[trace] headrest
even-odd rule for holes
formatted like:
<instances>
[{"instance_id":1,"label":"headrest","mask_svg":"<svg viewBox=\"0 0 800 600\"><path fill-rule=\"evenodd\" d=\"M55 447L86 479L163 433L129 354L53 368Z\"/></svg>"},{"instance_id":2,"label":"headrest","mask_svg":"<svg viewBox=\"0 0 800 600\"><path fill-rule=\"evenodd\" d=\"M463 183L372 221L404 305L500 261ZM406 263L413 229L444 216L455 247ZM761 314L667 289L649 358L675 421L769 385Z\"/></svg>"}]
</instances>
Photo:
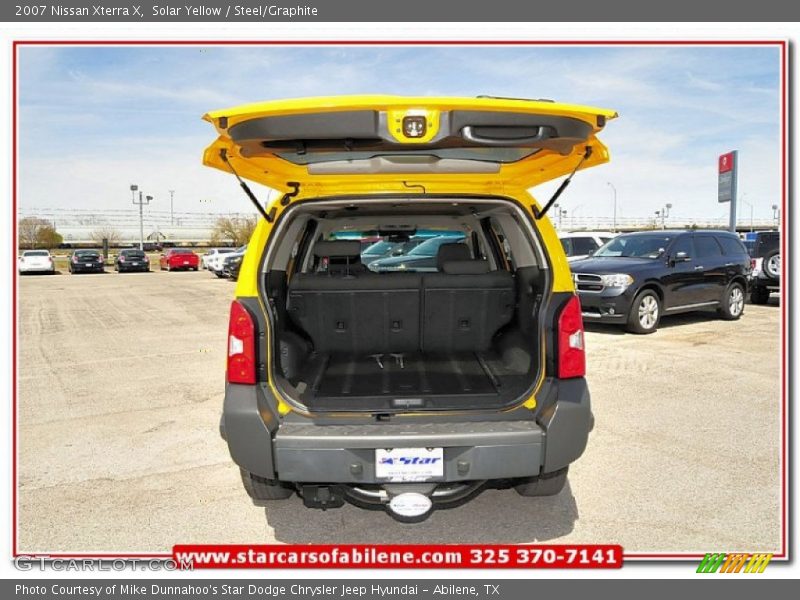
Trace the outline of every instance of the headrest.
<instances>
[{"instance_id":1,"label":"headrest","mask_svg":"<svg viewBox=\"0 0 800 600\"><path fill-rule=\"evenodd\" d=\"M445 262L443 266L443 272L447 274L457 275L474 274L484 274L489 272L489 264L487 260L460 260Z\"/></svg>"},{"instance_id":2,"label":"headrest","mask_svg":"<svg viewBox=\"0 0 800 600\"><path fill-rule=\"evenodd\" d=\"M443 271L443 266L446 262L457 261L466 261L471 259L469 247L465 243L456 242L454 243L445 243L440 246L437 253L437 268L439 271Z\"/></svg>"},{"instance_id":3,"label":"headrest","mask_svg":"<svg viewBox=\"0 0 800 600\"><path fill-rule=\"evenodd\" d=\"M317 257L352 258L360 257L361 249L361 243L357 240L336 240L332 241L318 241L314 246L313 254Z\"/></svg>"}]
</instances>

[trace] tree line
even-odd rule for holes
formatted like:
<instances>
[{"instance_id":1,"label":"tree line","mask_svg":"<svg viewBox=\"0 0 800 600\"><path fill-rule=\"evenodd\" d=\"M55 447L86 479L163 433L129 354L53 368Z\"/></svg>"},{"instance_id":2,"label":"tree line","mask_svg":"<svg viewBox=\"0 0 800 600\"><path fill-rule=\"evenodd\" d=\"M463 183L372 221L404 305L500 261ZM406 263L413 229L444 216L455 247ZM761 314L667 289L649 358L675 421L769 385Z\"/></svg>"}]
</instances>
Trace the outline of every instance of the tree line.
<instances>
[{"instance_id":1,"label":"tree line","mask_svg":"<svg viewBox=\"0 0 800 600\"><path fill-rule=\"evenodd\" d=\"M26 217L18 220L18 239L19 247L23 249L56 249L64 242L63 237L56 229L54 223L40 217ZM257 223L257 217L220 217L214 224L210 241L212 245L227 245L240 246L247 243L253 232ZM122 236L119 230L109 225L103 225L92 231L89 238L100 245L106 239L111 247L116 246L122 241Z\"/></svg>"}]
</instances>

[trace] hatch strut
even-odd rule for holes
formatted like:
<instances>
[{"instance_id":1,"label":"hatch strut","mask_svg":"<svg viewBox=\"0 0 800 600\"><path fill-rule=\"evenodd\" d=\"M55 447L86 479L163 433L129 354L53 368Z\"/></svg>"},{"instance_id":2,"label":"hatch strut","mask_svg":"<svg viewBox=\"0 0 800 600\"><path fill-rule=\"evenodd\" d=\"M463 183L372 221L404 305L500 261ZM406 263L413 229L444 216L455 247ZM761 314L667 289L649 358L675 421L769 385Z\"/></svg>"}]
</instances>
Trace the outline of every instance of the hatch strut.
<instances>
[{"instance_id":1,"label":"hatch strut","mask_svg":"<svg viewBox=\"0 0 800 600\"><path fill-rule=\"evenodd\" d=\"M592 146L585 146L585 152L578 163L569 176L565 179L542 209L540 209L536 206L532 206L536 221L545 216L548 211L557 200L569 184L575 174L587 158L588 159L592 153Z\"/></svg>"},{"instance_id":2,"label":"hatch strut","mask_svg":"<svg viewBox=\"0 0 800 600\"><path fill-rule=\"evenodd\" d=\"M241 187L258 211L268 223L272 223L274 219L275 210L274 206L269 213L262 207L255 195L244 180L238 174L228 159L226 148L222 148L220 151L220 157L228 166L238 181Z\"/></svg>"}]
</instances>

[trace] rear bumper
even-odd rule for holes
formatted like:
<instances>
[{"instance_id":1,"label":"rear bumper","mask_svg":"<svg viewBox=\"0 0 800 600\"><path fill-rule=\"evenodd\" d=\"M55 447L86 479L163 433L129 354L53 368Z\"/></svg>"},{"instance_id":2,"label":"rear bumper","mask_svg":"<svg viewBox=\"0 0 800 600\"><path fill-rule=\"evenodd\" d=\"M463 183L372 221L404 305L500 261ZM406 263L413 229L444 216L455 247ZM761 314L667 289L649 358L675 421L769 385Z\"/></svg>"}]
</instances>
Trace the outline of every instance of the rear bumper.
<instances>
[{"instance_id":1,"label":"rear bumper","mask_svg":"<svg viewBox=\"0 0 800 600\"><path fill-rule=\"evenodd\" d=\"M759 275L750 278L749 283L750 289L757 288L766 288L773 291L776 291L780 289L780 278L770 278L764 275Z\"/></svg>"},{"instance_id":2,"label":"rear bumper","mask_svg":"<svg viewBox=\"0 0 800 600\"><path fill-rule=\"evenodd\" d=\"M56 269L52 266L19 266L19 273L52 273Z\"/></svg>"},{"instance_id":3,"label":"rear bumper","mask_svg":"<svg viewBox=\"0 0 800 600\"><path fill-rule=\"evenodd\" d=\"M263 387L227 385L221 429L234 461L245 470L268 479L294 483L357 484L384 484L389 482L376 477L376 449L434 447L444 449L444 476L429 481L433 483L477 481L533 477L558 470L570 464L583 453L593 423L588 390L584 379L551 382L546 398L548 406L536 419L500 420L479 420L478 414L461 421L443 421L441 417L404 423L400 417L393 422L338 425L317 424L312 420L299 416L279 422L273 414L259 409L264 406Z\"/></svg>"},{"instance_id":4,"label":"rear bumper","mask_svg":"<svg viewBox=\"0 0 800 600\"><path fill-rule=\"evenodd\" d=\"M72 263L72 272L76 273L79 272L100 272L104 271L104 264L99 265L95 265L89 266L78 263L78 264Z\"/></svg>"}]
</instances>

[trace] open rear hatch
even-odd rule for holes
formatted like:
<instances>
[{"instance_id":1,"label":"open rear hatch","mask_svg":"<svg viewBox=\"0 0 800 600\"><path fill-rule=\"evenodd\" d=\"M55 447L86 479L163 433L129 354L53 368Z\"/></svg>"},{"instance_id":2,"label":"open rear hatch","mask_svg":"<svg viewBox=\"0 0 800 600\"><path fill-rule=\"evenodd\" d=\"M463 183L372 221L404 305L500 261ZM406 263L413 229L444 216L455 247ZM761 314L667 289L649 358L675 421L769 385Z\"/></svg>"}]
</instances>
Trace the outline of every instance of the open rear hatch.
<instances>
[{"instance_id":1,"label":"open rear hatch","mask_svg":"<svg viewBox=\"0 0 800 600\"><path fill-rule=\"evenodd\" d=\"M580 163L581 169L608 161L608 151L595 136L617 113L604 109L544 101L495 98L425 98L382 96L353 96L266 102L210 112L204 118L214 124L220 137L205 150L204 164L230 172L232 168L243 177L285 192L311 185L317 192L374 189L375 183L382 183L385 189L399 189L410 184L421 185L428 191L445 188L449 190L489 183L522 190L572 172Z\"/></svg>"}]
</instances>

